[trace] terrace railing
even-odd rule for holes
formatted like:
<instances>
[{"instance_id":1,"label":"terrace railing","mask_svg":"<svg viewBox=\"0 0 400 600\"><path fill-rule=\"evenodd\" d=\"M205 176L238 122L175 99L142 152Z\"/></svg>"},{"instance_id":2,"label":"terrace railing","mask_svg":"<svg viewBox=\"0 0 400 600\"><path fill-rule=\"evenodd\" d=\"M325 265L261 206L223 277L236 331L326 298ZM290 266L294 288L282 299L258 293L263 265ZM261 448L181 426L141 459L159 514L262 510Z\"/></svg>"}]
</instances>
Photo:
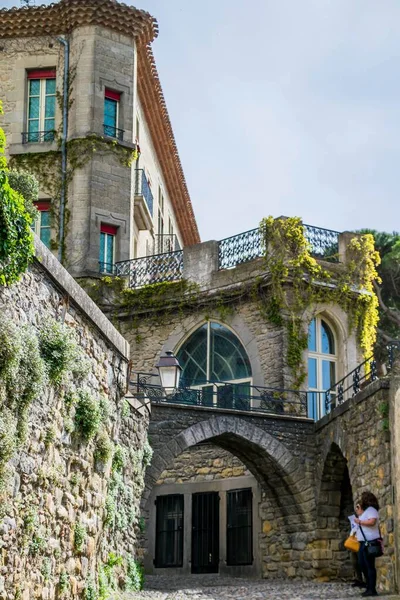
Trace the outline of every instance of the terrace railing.
<instances>
[{"instance_id":1,"label":"terrace railing","mask_svg":"<svg viewBox=\"0 0 400 600\"><path fill-rule=\"evenodd\" d=\"M118 139L119 141L123 141L124 134L124 130L118 128L114 126L103 124L103 129L104 135L110 137Z\"/></svg>"},{"instance_id":2,"label":"terrace railing","mask_svg":"<svg viewBox=\"0 0 400 600\"><path fill-rule=\"evenodd\" d=\"M380 364L378 369L378 362L373 356L366 360L359 365L325 392L325 409L326 413L330 412L332 409L348 400L370 384L389 372L393 367L395 355L400 349L400 340L387 345L387 358L385 362Z\"/></svg>"},{"instance_id":3,"label":"terrace railing","mask_svg":"<svg viewBox=\"0 0 400 600\"><path fill-rule=\"evenodd\" d=\"M142 286L169 281L176 281L182 279L183 267L183 250L162 254L126 261L116 262L115 267L116 275L121 277L128 276L129 287L133 288L144 287Z\"/></svg>"},{"instance_id":4,"label":"terrace railing","mask_svg":"<svg viewBox=\"0 0 400 600\"><path fill-rule=\"evenodd\" d=\"M219 242L219 270L236 267L238 265L262 256L264 252L262 237L259 228L224 239ZM303 225L306 239L310 242L312 256L334 262L338 262L338 246L339 232L322 228L307 225Z\"/></svg>"},{"instance_id":5,"label":"terrace railing","mask_svg":"<svg viewBox=\"0 0 400 600\"><path fill-rule=\"evenodd\" d=\"M41 131L33 132L35 131L26 132L22 132L22 144L33 143L51 142L54 141L56 132L53 130L46 131Z\"/></svg>"},{"instance_id":6,"label":"terrace railing","mask_svg":"<svg viewBox=\"0 0 400 600\"><path fill-rule=\"evenodd\" d=\"M289 416L302 417L308 417L309 392L251 385L242 383L216 382L204 383L200 386L186 386L182 384L176 392L167 396L160 384L157 375L145 373L136 373L136 381L131 381L131 390L139 396L145 396L155 403L163 404L210 408Z\"/></svg>"}]
</instances>

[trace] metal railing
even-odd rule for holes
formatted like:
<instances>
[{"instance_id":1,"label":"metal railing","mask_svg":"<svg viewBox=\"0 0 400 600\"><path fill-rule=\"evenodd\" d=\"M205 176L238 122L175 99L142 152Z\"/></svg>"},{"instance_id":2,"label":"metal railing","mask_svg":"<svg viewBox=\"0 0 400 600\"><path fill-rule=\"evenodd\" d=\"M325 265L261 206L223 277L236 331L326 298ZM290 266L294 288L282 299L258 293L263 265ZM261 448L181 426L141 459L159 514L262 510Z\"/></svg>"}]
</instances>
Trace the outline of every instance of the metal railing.
<instances>
[{"instance_id":1,"label":"metal railing","mask_svg":"<svg viewBox=\"0 0 400 600\"><path fill-rule=\"evenodd\" d=\"M147 285L169 281L176 281L182 279L183 267L183 250L175 252L162 254L126 261L120 261L115 264L115 271L116 275L122 277L127 275L130 288L137 288Z\"/></svg>"},{"instance_id":2,"label":"metal railing","mask_svg":"<svg viewBox=\"0 0 400 600\"><path fill-rule=\"evenodd\" d=\"M393 367L396 352L400 351L400 340L387 345L387 358L385 362L378 362L374 357L370 357L359 365L325 392L325 410L327 414L337 406L342 404L354 396L371 383L390 372Z\"/></svg>"},{"instance_id":3,"label":"metal railing","mask_svg":"<svg viewBox=\"0 0 400 600\"><path fill-rule=\"evenodd\" d=\"M284 415L298 417L307 417L309 412L309 391L287 390L270 387L256 386L244 383L214 382L203 383L198 387L186 386L182 382L178 390L173 394L166 396L164 391L159 382L158 375L146 373L136 373L136 381L131 381L131 390L139 396L145 396L153 402L160 404L176 405L233 410L276 415Z\"/></svg>"},{"instance_id":4,"label":"metal railing","mask_svg":"<svg viewBox=\"0 0 400 600\"><path fill-rule=\"evenodd\" d=\"M103 262L99 261L99 272L105 274L116 274L116 268L114 264L112 263Z\"/></svg>"},{"instance_id":5,"label":"metal railing","mask_svg":"<svg viewBox=\"0 0 400 600\"><path fill-rule=\"evenodd\" d=\"M174 252L181 250L178 238L175 234L156 234L155 237L153 250L153 254L160 254Z\"/></svg>"},{"instance_id":6,"label":"metal railing","mask_svg":"<svg viewBox=\"0 0 400 600\"><path fill-rule=\"evenodd\" d=\"M55 138L55 130L47 130L49 131L26 132L22 132L22 144L33 143L52 142Z\"/></svg>"},{"instance_id":7,"label":"metal railing","mask_svg":"<svg viewBox=\"0 0 400 600\"><path fill-rule=\"evenodd\" d=\"M123 141L124 134L124 130L118 128L114 126L103 124L103 131L105 136L115 138L119 140L119 141Z\"/></svg>"},{"instance_id":8,"label":"metal railing","mask_svg":"<svg viewBox=\"0 0 400 600\"><path fill-rule=\"evenodd\" d=\"M231 268L264 255L264 242L259 228L257 228L219 241L219 270L224 269ZM316 257L333 262L338 262L338 244L339 232L303 224L305 236L310 244L311 250L311 254Z\"/></svg>"},{"instance_id":9,"label":"metal railing","mask_svg":"<svg viewBox=\"0 0 400 600\"><path fill-rule=\"evenodd\" d=\"M146 202L150 214L153 218L153 205L154 201L152 192L144 170L142 169L136 169L135 178L135 195L139 195L143 196Z\"/></svg>"}]
</instances>

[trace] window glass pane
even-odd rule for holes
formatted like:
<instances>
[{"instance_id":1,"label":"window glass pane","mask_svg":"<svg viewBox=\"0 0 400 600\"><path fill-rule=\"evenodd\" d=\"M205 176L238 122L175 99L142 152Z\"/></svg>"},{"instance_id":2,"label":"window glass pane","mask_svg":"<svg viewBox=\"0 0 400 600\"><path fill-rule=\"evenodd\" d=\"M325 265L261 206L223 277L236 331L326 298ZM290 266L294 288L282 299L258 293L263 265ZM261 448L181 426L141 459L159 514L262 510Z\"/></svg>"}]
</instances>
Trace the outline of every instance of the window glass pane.
<instances>
[{"instance_id":1,"label":"window glass pane","mask_svg":"<svg viewBox=\"0 0 400 600\"><path fill-rule=\"evenodd\" d=\"M114 251L113 253L114 246L114 242L115 236L107 234L106 235L106 245L107 243L106 252L106 259L109 264L113 264L113 259Z\"/></svg>"},{"instance_id":2,"label":"window glass pane","mask_svg":"<svg viewBox=\"0 0 400 600\"><path fill-rule=\"evenodd\" d=\"M105 254L106 242L106 235L105 233L101 233L100 236L100 258L99 256L100 262L102 265L100 266L104 267L104 263L106 262Z\"/></svg>"},{"instance_id":3,"label":"window glass pane","mask_svg":"<svg viewBox=\"0 0 400 600\"><path fill-rule=\"evenodd\" d=\"M56 80L54 79L47 79L46 82L46 94L55 94L56 88Z\"/></svg>"},{"instance_id":4,"label":"window glass pane","mask_svg":"<svg viewBox=\"0 0 400 600\"><path fill-rule=\"evenodd\" d=\"M204 324L185 342L179 351L177 357L182 368L182 379L186 385L198 385L207 381L207 324Z\"/></svg>"},{"instance_id":5,"label":"window glass pane","mask_svg":"<svg viewBox=\"0 0 400 600\"><path fill-rule=\"evenodd\" d=\"M45 103L45 118L54 118L55 114L55 96L46 96Z\"/></svg>"},{"instance_id":6,"label":"window glass pane","mask_svg":"<svg viewBox=\"0 0 400 600\"><path fill-rule=\"evenodd\" d=\"M249 360L247 354L238 338L228 328L216 323L211 323L211 335L210 360L210 376L213 381L226 381L247 378L251 377L251 369Z\"/></svg>"},{"instance_id":7,"label":"window glass pane","mask_svg":"<svg viewBox=\"0 0 400 600\"><path fill-rule=\"evenodd\" d=\"M335 382L335 363L327 360L322 360L322 387L324 391L330 388Z\"/></svg>"},{"instance_id":8,"label":"window glass pane","mask_svg":"<svg viewBox=\"0 0 400 600\"><path fill-rule=\"evenodd\" d=\"M35 132L39 131L39 120L30 120L28 124L28 128L29 132Z\"/></svg>"},{"instance_id":9,"label":"window glass pane","mask_svg":"<svg viewBox=\"0 0 400 600\"><path fill-rule=\"evenodd\" d=\"M311 351L316 351L316 319L313 319L310 324L309 326L308 339L308 350Z\"/></svg>"},{"instance_id":10,"label":"window glass pane","mask_svg":"<svg viewBox=\"0 0 400 600\"><path fill-rule=\"evenodd\" d=\"M33 80L29 80L29 95L34 96L39 96L40 94L40 80L38 79L31 79Z\"/></svg>"},{"instance_id":11,"label":"window glass pane","mask_svg":"<svg viewBox=\"0 0 400 600\"><path fill-rule=\"evenodd\" d=\"M40 214L41 223L41 227L49 227L50 225L50 211L46 210L48 211L41 211Z\"/></svg>"},{"instance_id":12,"label":"window glass pane","mask_svg":"<svg viewBox=\"0 0 400 600\"><path fill-rule=\"evenodd\" d=\"M105 98L104 109L104 124L108 126L116 128L117 126L117 101Z\"/></svg>"},{"instance_id":13,"label":"window glass pane","mask_svg":"<svg viewBox=\"0 0 400 600\"><path fill-rule=\"evenodd\" d=\"M321 321L321 349L322 353L327 354L335 354L334 339L332 332L328 325L323 321Z\"/></svg>"},{"instance_id":14,"label":"window glass pane","mask_svg":"<svg viewBox=\"0 0 400 600\"><path fill-rule=\"evenodd\" d=\"M318 415L318 399L319 395L315 392L309 392L307 395L307 416L312 419L317 419Z\"/></svg>"},{"instance_id":15,"label":"window glass pane","mask_svg":"<svg viewBox=\"0 0 400 600\"><path fill-rule=\"evenodd\" d=\"M39 101L39 97L30 97L29 100L29 113L28 115L29 119L39 118L39 108L40 104Z\"/></svg>"},{"instance_id":16,"label":"window glass pane","mask_svg":"<svg viewBox=\"0 0 400 600\"><path fill-rule=\"evenodd\" d=\"M308 384L309 388L312 388L317 389L318 385L317 384L317 360L313 358L309 358L308 361Z\"/></svg>"},{"instance_id":17,"label":"window glass pane","mask_svg":"<svg viewBox=\"0 0 400 600\"><path fill-rule=\"evenodd\" d=\"M41 227L40 234L40 238L43 243L49 248L50 247L51 233L50 227Z\"/></svg>"}]
</instances>

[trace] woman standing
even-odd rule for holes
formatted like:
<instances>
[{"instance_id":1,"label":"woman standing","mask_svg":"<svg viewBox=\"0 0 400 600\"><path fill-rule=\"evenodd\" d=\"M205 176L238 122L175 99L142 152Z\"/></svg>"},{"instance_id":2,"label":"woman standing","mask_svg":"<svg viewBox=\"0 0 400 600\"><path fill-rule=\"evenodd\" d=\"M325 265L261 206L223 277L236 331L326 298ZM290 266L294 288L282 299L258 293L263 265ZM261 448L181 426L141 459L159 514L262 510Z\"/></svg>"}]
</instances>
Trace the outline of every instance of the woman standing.
<instances>
[{"instance_id":1,"label":"woman standing","mask_svg":"<svg viewBox=\"0 0 400 600\"><path fill-rule=\"evenodd\" d=\"M360 548L358 555L360 566L367 583L367 588L362 597L377 596L376 585L376 578L375 557L368 554L365 543L380 538L379 521L379 505L376 496L370 492L363 492L360 501L361 508L363 512L361 516L355 519L355 523L359 525L359 530L357 533L357 538L360 543Z\"/></svg>"},{"instance_id":2,"label":"woman standing","mask_svg":"<svg viewBox=\"0 0 400 600\"><path fill-rule=\"evenodd\" d=\"M358 552L350 552L351 556L353 569L354 573L354 580L352 584L352 587L366 588L366 584L363 580L363 575L360 564L358 556ZM360 505L360 501L358 501L355 506L355 513L357 518L360 519L363 512ZM359 525L355 525L353 529L351 530L350 535L356 535L358 541L360 541L359 536L361 536L361 533L359 529Z\"/></svg>"}]
</instances>

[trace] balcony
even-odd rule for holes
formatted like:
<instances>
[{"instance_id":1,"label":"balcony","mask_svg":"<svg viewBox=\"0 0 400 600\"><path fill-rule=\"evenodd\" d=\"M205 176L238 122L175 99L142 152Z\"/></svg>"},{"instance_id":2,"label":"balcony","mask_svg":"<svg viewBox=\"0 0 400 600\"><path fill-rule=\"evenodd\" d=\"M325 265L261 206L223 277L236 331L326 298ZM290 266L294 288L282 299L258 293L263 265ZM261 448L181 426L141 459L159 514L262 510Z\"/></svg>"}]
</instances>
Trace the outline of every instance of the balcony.
<instances>
[{"instance_id":1,"label":"balcony","mask_svg":"<svg viewBox=\"0 0 400 600\"><path fill-rule=\"evenodd\" d=\"M153 227L153 196L144 169L136 169L135 174L135 184L134 207L134 218L139 230L147 230L152 231Z\"/></svg>"},{"instance_id":2,"label":"balcony","mask_svg":"<svg viewBox=\"0 0 400 600\"><path fill-rule=\"evenodd\" d=\"M116 127L104 124L103 125L103 131L105 136L114 138L120 140L118 141L123 141L124 134L124 130L116 128Z\"/></svg>"},{"instance_id":3,"label":"balcony","mask_svg":"<svg viewBox=\"0 0 400 600\"><path fill-rule=\"evenodd\" d=\"M55 138L55 130L47 130L49 131L22 132L22 144L33 143L53 142Z\"/></svg>"},{"instance_id":4,"label":"balcony","mask_svg":"<svg viewBox=\"0 0 400 600\"><path fill-rule=\"evenodd\" d=\"M152 254L156 255L157 254L161 254L180 251L181 249L177 236L174 234L156 234L155 237L153 250Z\"/></svg>"}]
</instances>

